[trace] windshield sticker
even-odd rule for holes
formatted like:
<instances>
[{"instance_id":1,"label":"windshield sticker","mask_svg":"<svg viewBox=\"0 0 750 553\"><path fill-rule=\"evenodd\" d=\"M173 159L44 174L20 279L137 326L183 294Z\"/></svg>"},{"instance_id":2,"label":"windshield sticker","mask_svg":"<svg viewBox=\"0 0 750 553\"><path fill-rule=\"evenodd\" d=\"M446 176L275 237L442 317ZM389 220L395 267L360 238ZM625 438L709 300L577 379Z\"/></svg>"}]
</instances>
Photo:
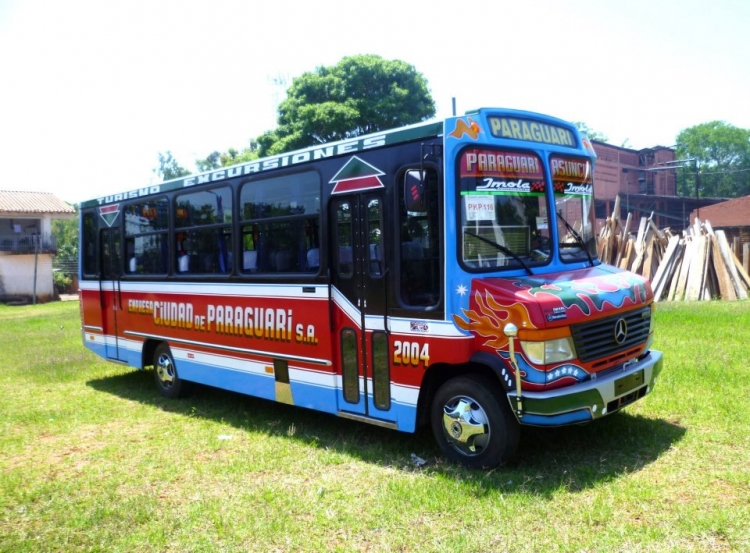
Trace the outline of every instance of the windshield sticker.
<instances>
[{"instance_id":1,"label":"windshield sticker","mask_svg":"<svg viewBox=\"0 0 750 553\"><path fill-rule=\"evenodd\" d=\"M522 153L472 149L463 153L460 162L460 176L463 180L461 195L543 195L545 189L543 171L540 159L535 155Z\"/></svg>"},{"instance_id":2,"label":"windshield sticker","mask_svg":"<svg viewBox=\"0 0 750 553\"><path fill-rule=\"evenodd\" d=\"M466 221L495 221L495 201L494 196L466 195L468 196L464 196L464 204L466 211Z\"/></svg>"},{"instance_id":3,"label":"windshield sticker","mask_svg":"<svg viewBox=\"0 0 750 553\"><path fill-rule=\"evenodd\" d=\"M461 177L519 177L524 176L531 179L542 179L543 175L540 160L534 155L494 151L476 150L469 150L462 155L461 162Z\"/></svg>"},{"instance_id":4,"label":"windshield sticker","mask_svg":"<svg viewBox=\"0 0 750 553\"><path fill-rule=\"evenodd\" d=\"M587 160L572 158L553 157L550 162L555 195L586 196L592 196L593 192L591 163Z\"/></svg>"}]
</instances>

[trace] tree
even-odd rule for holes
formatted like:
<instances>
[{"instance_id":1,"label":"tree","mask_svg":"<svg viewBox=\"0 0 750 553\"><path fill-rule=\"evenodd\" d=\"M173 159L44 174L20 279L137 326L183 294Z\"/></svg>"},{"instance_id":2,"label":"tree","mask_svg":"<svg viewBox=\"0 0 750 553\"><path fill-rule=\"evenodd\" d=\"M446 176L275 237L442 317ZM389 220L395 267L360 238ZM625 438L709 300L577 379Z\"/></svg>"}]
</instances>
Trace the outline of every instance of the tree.
<instances>
[{"instance_id":1,"label":"tree","mask_svg":"<svg viewBox=\"0 0 750 553\"><path fill-rule=\"evenodd\" d=\"M574 122L574 124L580 132L586 134L589 139L594 140L601 142L608 142L608 137L602 133L601 133L590 128L586 123L582 122Z\"/></svg>"},{"instance_id":2,"label":"tree","mask_svg":"<svg viewBox=\"0 0 750 553\"><path fill-rule=\"evenodd\" d=\"M192 173L191 172L179 165L177 161L172 155L171 151L167 151L166 154L158 153L159 161L159 167L153 170L154 173L162 179L162 181L166 181L177 178L189 175Z\"/></svg>"},{"instance_id":3,"label":"tree","mask_svg":"<svg viewBox=\"0 0 750 553\"><path fill-rule=\"evenodd\" d=\"M221 166L221 152L215 151L210 154L203 160L196 160L196 166L198 171L202 172L217 169Z\"/></svg>"},{"instance_id":4,"label":"tree","mask_svg":"<svg viewBox=\"0 0 750 553\"><path fill-rule=\"evenodd\" d=\"M77 257L79 240L78 227L79 218L78 211L78 206L74 204L75 216L73 219L53 219L51 223L51 234L55 237L57 246L57 256L62 257L75 259Z\"/></svg>"},{"instance_id":5,"label":"tree","mask_svg":"<svg viewBox=\"0 0 750 553\"><path fill-rule=\"evenodd\" d=\"M51 223L51 233L55 238L57 249L57 254L53 261L53 283L58 293L69 292L73 281L72 276L77 273L77 263L79 243L79 236L78 229L79 217L78 206L74 204L75 215L74 219L53 219Z\"/></svg>"},{"instance_id":6,"label":"tree","mask_svg":"<svg viewBox=\"0 0 750 553\"><path fill-rule=\"evenodd\" d=\"M680 132L676 139L676 152L678 159L694 159L693 171L689 171L679 182L679 190L682 195L693 195L696 191L696 177L698 181L697 193L702 197L735 197L750 194L750 130L735 127L722 121L714 121L687 128Z\"/></svg>"},{"instance_id":7,"label":"tree","mask_svg":"<svg viewBox=\"0 0 750 553\"><path fill-rule=\"evenodd\" d=\"M293 80L286 99L279 106L278 127L257 137L258 156L272 155L325 142L345 139L421 121L434 116L436 107L427 87L427 81L413 66L398 60L387 60L375 55L361 55L344 58L333 67L320 67Z\"/></svg>"},{"instance_id":8,"label":"tree","mask_svg":"<svg viewBox=\"0 0 750 553\"><path fill-rule=\"evenodd\" d=\"M196 165L199 171L207 171L250 161L258 158L259 145L255 140L251 140L249 146L240 151L234 148L227 149L227 152L221 153L217 151L212 152L207 158L200 160L196 160Z\"/></svg>"}]
</instances>

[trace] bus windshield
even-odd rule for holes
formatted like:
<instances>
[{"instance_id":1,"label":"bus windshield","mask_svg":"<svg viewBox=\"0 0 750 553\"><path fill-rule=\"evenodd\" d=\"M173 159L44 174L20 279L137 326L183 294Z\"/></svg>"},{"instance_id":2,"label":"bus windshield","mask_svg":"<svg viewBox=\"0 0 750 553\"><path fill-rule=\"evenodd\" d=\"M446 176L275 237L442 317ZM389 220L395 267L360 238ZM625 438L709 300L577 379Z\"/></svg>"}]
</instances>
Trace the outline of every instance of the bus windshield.
<instances>
[{"instance_id":1,"label":"bus windshield","mask_svg":"<svg viewBox=\"0 0 750 553\"><path fill-rule=\"evenodd\" d=\"M548 205L542 160L534 153L478 148L469 148L463 152L459 159L459 199L460 257L464 268L473 271L492 271L500 269L517 269L522 268L531 274L533 267L547 263L550 256L550 235L547 221Z\"/></svg>"},{"instance_id":2,"label":"bus windshield","mask_svg":"<svg viewBox=\"0 0 750 553\"><path fill-rule=\"evenodd\" d=\"M565 262L587 261L593 264L597 254L594 226L592 167L589 160L581 158L551 156L550 164L555 198L555 208L561 260Z\"/></svg>"}]
</instances>

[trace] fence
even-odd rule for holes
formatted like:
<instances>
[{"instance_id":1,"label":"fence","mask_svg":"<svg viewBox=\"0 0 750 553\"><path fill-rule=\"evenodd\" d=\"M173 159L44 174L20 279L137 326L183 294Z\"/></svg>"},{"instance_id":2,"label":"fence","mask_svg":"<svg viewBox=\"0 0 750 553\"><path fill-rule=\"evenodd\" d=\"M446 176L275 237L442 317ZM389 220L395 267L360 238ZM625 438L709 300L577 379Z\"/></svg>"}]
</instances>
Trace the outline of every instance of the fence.
<instances>
[{"instance_id":1,"label":"fence","mask_svg":"<svg viewBox=\"0 0 750 553\"><path fill-rule=\"evenodd\" d=\"M29 254L37 251L40 253L56 253L57 249L56 236L47 233L42 234L0 234L0 251L23 254Z\"/></svg>"}]
</instances>

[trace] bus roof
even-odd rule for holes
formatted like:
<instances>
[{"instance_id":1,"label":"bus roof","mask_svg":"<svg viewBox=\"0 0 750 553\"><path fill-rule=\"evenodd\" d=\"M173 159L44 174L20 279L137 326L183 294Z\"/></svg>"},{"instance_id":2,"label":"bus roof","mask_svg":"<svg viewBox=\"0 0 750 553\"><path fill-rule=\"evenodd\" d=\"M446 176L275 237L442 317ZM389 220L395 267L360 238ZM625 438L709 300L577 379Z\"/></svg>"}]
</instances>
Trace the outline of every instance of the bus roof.
<instances>
[{"instance_id":1,"label":"bus roof","mask_svg":"<svg viewBox=\"0 0 750 553\"><path fill-rule=\"evenodd\" d=\"M234 165L211 170L166 181L157 184L120 193L104 196L81 202L80 208L89 208L166 192L205 183L218 182L235 177L254 174L335 156L350 154L374 148L433 137L442 136L444 128L444 121L430 121L333 142L326 143Z\"/></svg>"}]
</instances>

